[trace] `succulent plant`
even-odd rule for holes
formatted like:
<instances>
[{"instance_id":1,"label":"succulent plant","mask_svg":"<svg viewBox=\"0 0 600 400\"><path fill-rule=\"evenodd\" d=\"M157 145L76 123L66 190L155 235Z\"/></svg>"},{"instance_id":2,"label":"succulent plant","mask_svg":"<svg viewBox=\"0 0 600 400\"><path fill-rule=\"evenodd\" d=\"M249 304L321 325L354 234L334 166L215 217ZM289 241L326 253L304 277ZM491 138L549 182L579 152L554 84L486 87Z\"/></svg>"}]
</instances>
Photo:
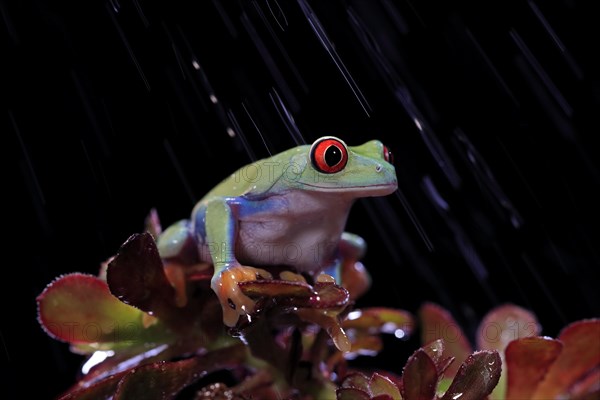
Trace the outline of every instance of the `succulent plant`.
<instances>
[{"instance_id":1,"label":"succulent plant","mask_svg":"<svg viewBox=\"0 0 600 400\"><path fill-rule=\"evenodd\" d=\"M436 400L552 398L593 399L600 395L600 320L585 320L568 325L555 340L540 336L540 325L533 314L517 306L507 305L492 310L481 322L474 351L462 330L447 311L435 304L425 303L418 312L423 345L407 359L401 377L385 371L360 371L352 369L347 360L359 355L375 355L383 349L382 333L406 338L415 329L416 319L406 311L381 307L354 309L354 300L368 289L368 278L358 260L347 260L343 267L345 287L328 280L309 282L300 275L281 270L279 278L240 283L240 290L256 302L255 310L231 329L223 325L220 305L209 285L213 267L206 265L194 266L185 278L186 299L179 298L168 277L169 269L160 258L153 236L161 232L157 217L154 213L149 220L148 232L131 236L112 259L103 265L98 276L73 273L56 278L38 297L38 319L48 334L58 340L69 343L73 352L87 355L80 378L60 399L171 399L176 398L211 399L326 399L351 400L373 399Z\"/></svg>"}]
</instances>

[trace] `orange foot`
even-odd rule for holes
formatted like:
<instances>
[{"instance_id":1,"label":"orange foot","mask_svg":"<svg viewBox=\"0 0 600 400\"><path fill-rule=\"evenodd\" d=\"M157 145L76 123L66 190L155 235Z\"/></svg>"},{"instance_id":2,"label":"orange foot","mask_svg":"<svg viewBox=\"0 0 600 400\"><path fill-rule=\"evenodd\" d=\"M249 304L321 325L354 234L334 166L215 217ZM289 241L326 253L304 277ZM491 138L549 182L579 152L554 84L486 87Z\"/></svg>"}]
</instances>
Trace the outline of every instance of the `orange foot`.
<instances>
[{"instance_id":1,"label":"orange foot","mask_svg":"<svg viewBox=\"0 0 600 400\"><path fill-rule=\"evenodd\" d=\"M272 275L268 272L262 269L239 265L233 265L226 268L213 276L211 283L211 287L217 295L220 301L223 311L223 320L224 324L230 327L236 326L239 316L246 315L252 312L254 308L255 302L247 296L242 293L238 285L241 282L257 280L260 277L266 279L272 279Z\"/></svg>"}]
</instances>

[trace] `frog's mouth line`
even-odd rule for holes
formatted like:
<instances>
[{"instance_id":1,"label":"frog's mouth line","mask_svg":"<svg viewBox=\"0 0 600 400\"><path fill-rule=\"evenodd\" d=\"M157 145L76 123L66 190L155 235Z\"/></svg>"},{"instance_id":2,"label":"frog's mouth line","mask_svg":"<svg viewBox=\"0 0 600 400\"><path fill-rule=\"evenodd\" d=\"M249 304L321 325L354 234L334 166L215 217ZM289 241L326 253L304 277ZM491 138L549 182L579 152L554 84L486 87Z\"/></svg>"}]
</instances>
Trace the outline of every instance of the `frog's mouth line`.
<instances>
[{"instance_id":1,"label":"frog's mouth line","mask_svg":"<svg viewBox=\"0 0 600 400\"><path fill-rule=\"evenodd\" d=\"M316 185L305 183L303 184L306 186L312 187L320 189L324 191L333 192L340 192L353 191L356 189L365 189L365 191L380 191L389 189L393 189L392 191L397 189L397 182L393 182L393 183L377 185L368 185L352 186L336 187Z\"/></svg>"}]
</instances>

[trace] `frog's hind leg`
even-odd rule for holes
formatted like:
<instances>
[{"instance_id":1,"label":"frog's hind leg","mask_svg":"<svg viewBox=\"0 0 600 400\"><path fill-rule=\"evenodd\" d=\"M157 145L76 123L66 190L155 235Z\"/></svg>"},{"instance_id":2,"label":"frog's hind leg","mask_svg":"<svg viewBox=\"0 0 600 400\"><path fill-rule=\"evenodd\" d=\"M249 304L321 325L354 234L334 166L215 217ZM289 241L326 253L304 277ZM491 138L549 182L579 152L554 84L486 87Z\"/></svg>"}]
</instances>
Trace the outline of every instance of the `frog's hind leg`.
<instances>
[{"instance_id":1,"label":"frog's hind leg","mask_svg":"<svg viewBox=\"0 0 600 400\"><path fill-rule=\"evenodd\" d=\"M171 259L176 258L185 264L193 264L199 262L197 245L192 233L189 220L181 220L172 225L163 232L162 232L157 241L157 245L160 256L164 259Z\"/></svg>"},{"instance_id":2,"label":"frog's hind leg","mask_svg":"<svg viewBox=\"0 0 600 400\"><path fill-rule=\"evenodd\" d=\"M333 276L333 280L339 284L343 282L343 273L348 264L353 264L363 257L366 251L366 243L363 238L358 235L347 232L343 232L340 238L337 248L336 257L334 261L323 270L321 274L316 277L316 281L329 281Z\"/></svg>"},{"instance_id":3,"label":"frog's hind leg","mask_svg":"<svg viewBox=\"0 0 600 400\"><path fill-rule=\"evenodd\" d=\"M348 258L356 260L361 260L366 252L366 243L364 239L358 235L352 233L346 232L342 232L341 239L339 245L339 250L340 256L344 259Z\"/></svg>"},{"instance_id":4,"label":"frog's hind leg","mask_svg":"<svg viewBox=\"0 0 600 400\"><path fill-rule=\"evenodd\" d=\"M343 232L341 238L339 245L339 253L340 259L338 272L342 285L349 291L351 299L355 299L365 293L371 285L371 278L368 272L360 261L366 252L366 243L362 237L348 232Z\"/></svg>"},{"instance_id":5,"label":"frog's hind leg","mask_svg":"<svg viewBox=\"0 0 600 400\"><path fill-rule=\"evenodd\" d=\"M186 272L189 267L198 263L199 259L197 246L190 229L190 222L187 220L182 220L168 227L158 238L157 245L160 255L164 262L166 276L169 281L175 290L175 301L176 305L182 307L187 304L187 283Z\"/></svg>"}]
</instances>

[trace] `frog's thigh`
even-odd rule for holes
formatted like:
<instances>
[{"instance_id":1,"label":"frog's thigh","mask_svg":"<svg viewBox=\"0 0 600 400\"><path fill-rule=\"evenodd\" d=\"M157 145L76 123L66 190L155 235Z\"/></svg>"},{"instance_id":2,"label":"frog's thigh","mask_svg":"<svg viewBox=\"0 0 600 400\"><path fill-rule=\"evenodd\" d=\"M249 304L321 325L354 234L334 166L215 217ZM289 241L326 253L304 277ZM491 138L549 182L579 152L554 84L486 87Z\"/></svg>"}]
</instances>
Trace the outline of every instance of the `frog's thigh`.
<instances>
[{"instance_id":1,"label":"frog's thigh","mask_svg":"<svg viewBox=\"0 0 600 400\"><path fill-rule=\"evenodd\" d=\"M343 232L338 245L338 253L334 262L323 270L325 274L333 276L336 282L343 282L342 277L344 273L345 264L350 263L347 265L354 265L355 262L363 257L366 251L366 243L364 239L358 235L347 232Z\"/></svg>"},{"instance_id":2,"label":"frog's thigh","mask_svg":"<svg viewBox=\"0 0 600 400\"><path fill-rule=\"evenodd\" d=\"M168 227L158 238L157 245L161 258L168 258L179 257L190 252L190 247L194 248L193 239L190 229L188 220L182 220Z\"/></svg>"},{"instance_id":3,"label":"frog's thigh","mask_svg":"<svg viewBox=\"0 0 600 400\"><path fill-rule=\"evenodd\" d=\"M346 232L342 232L341 239L339 245L339 249L341 257L345 259L349 258L350 259L357 260L361 259L364 255L366 251L366 243L364 239L358 235L352 233Z\"/></svg>"}]
</instances>

